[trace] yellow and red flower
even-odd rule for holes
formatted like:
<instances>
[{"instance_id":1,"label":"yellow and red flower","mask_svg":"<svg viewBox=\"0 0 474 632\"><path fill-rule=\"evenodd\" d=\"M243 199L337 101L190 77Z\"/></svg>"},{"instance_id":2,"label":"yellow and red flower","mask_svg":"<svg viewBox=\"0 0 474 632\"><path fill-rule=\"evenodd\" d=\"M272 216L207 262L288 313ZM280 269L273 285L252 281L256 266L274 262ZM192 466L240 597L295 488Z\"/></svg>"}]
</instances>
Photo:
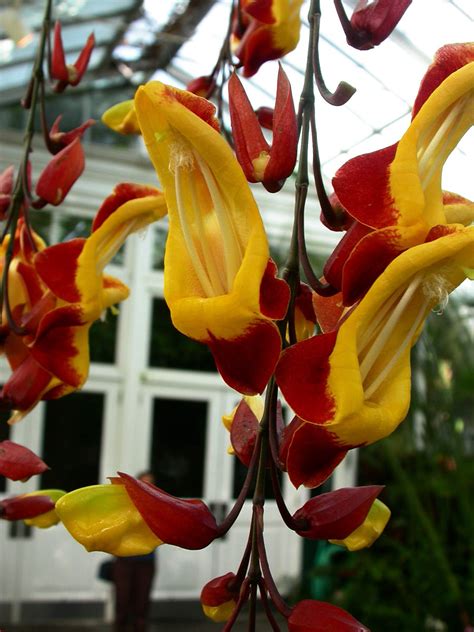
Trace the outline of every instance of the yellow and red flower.
<instances>
[{"instance_id":1,"label":"yellow and red flower","mask_svg":"<svg viewBox=\"0 0 474 632\"><path fill-rule=\"evenodd\" d=\"M195 499L183 499L172 496L150 483L136 479L124 473L119 473L119 477L111 479L112 485L96 485L75 490L62 497L55 506L59 517L72 536L89 551L103 551L119 556L142 555L150 552L160 545L165 543L192 550L200 549L209 545L218 535L217 524L212 514L203 501Z\"/></svg>"},{"instance_id":2,"label":"yellow and red flower","mask_svg":"<svg viewBox=\"0 0 474 632\"><path fill-rule=\"evenodd\" d=\"M239 3L234 20L232 35L232 41L235 54L243 66L243 73L245 77L251 77L256 73L262 64L268 61L278 59L295 49L299 40L301 24L300 11L302 0L244 0Z\"/></svg>"},{"instance_id":3,"label":"yellow and red flower","mask_svg":"<svg viewBox=\"0 0 474 632\"><path fill-rule=\"evenodd\" d=\"M339 201L354 221L326 264L324 274L328 282L342 290L344 304L351 305L363 295L377 277L394 258L405 250L423 242L431 229L437 225L456 223L469 224L474 217L474 204L455 194L443 192L441 188L442 169L446 160L466 131L473 125L474 99L474 44L448 45L440 49L422 81L413 112L414 119L399 143L378 151L357 157L347 162L336 174L333 184Z\"/></svg>"},{"instance_id":4,"label":"yellow and red flower","mask_svg":"<svg viewBox=\"0 0 474 632\"><path fill-rule=\"evenodd\" d=\"M11 423L21 418L41 399L55 399L81 387L87 378L89 363L88 332L93 322L101 317L103 311L128 297L128 289L122 282L104 273L104 269L130 234L141 229L167 212L164 197L158 189L140 185L122 184L105 200L94 221L91 235L86 239L76 239L46 248L40 237L35 236L36 249L32 247L24 221L20 218L15 240L14 255L8 271L8 302L15 325L3 314L1 332L2 347L13 372L0 393L2 404L15 410ZM8 236L2 245L2 266L9 241Z\"/></svg>"},{"instance_id":5,"label":"yellow and red flower","mask_svg":"<svg viewBox=\"0 0 474 632\"><path fill-rule=\"evenodd\" d=\"M390 434L406 416L410 400L410 350L420 334L425 318L436 305L444 302L450 292L464 280L474 266L474 227L469 228L459 225L433 227L424 244L411 248L397 257L378 278L361 301L340 318L337 329L298 343L284 351L276 371L277 381L287 401L298 417L285 429L280 454L294 485L317 486L326 478L350 448L372 443ZM340 308L334 300L331 305L340 312Z\"/></svg>"},{"instance_id":6,"label":"yellow and red flower","mask_svg":"<svg viewBox=\"0 0 474 632\"><path fill-rule=\"evenodd\" d=\"M222 376L229 385L244 394L254 394L262 391L274 369L281 350L281 337L274 321L285 317L289 296L289 288L285 282L275 278L276 266L270 259L267 240L259 212L244 175L229 146L219 133L214 106L201 97L157 82L151 82L138 89L135 99L135 109L139 125L149 153L163 187L169 213L169 233L165 255L165 294L174 326L184 334L209 346Z\"/></svg>"}]
</instances>

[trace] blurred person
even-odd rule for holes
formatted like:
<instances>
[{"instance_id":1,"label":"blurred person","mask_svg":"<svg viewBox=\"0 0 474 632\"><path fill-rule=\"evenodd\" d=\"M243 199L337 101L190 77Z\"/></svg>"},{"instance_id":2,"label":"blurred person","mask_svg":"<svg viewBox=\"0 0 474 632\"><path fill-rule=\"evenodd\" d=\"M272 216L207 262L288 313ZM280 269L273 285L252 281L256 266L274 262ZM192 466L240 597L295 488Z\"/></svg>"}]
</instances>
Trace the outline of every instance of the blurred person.
<instances>
[{"instance_id":1,"label":"blurred person","mask_svg":"<svg viewBox=\"0 0 474 632\"><path fill-rule=\"evenodd\" d=\"M131 630L135 632L145 632L147 628L147 621L149 612L151 591L156 568L155 550L148 554L139 556L119 557L114 560L113 579L115 586L115 617L114 632L124 632ZM143 471L136 477L140 480L154 485L155 479L153 473L149 471Z\"/></svg>"}]
</instances>

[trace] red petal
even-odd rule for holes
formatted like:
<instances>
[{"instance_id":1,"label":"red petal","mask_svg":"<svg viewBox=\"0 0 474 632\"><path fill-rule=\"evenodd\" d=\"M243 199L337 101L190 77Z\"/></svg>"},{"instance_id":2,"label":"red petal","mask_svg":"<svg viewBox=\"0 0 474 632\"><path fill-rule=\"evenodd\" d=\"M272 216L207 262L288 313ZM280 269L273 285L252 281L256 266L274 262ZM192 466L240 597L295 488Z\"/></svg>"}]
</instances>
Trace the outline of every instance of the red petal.
<instances>
[{"instance_id":1,"label":"red petal","mask_svg":"<svg viewBox=\"0 0 474 632\"><path fill-rule=\"evenodd\" d=\"M61 30L61 25L59 21L55 22L54 35L54 39L51 63L51 78L64 82L68 82L68 73L62 41Z\"/></svg>"},{"instance_id":2,"label":"red petal","mask_svg":"<svg viewBox=\"0 0 474 632\"><path fill-rule=\"evenodd\" d=\"M272 24L276 21L272 11L274 0L252 0L244 5L244 9L246 13L254 18L259 21L268 24Z\"/></svg>"},{"instance_id":3,"label":"red petal","mask_svg":"<svg viewBox=\"0 0 474 632\"><path fill-rule=\"evenodd\" d=\"M36 339L30 349L32 355L38 363L56 377L67 384L76 388L80 387L84 382L87 376L78 372L71 362L81 354L88 354L87 330L79 330L82 324L82 312L78 306L64 306L48 313L41 320ZM85 334L78 341L77 337L79 333Z\"/></svg>"},{"instance_id":4,"label":"red petal","mask_svg":"<svg viewBox=\"0 0 474 632\"><path fill-rule=\"evenodd\" d=\"M87 68L93 48L95 44L95 38L93 33L89 35L86 43L76 61L74 64L74 68L76 69L76 76L72 79L69 75L68 80L71 86L76 86L80 82Z\"/></svg>"},{"instance_id":5,"label":"red petal","mask_svg":"<svg viewBox=\"0 0 474 632\"><path fill-rule=\"evenodd\" d=\"M343 304L347 306L353 304L361 298L390 263L404 250L400 245L400 231L395 227L391 227L372 232L361 239L352 252L346 262L343 269L342 288Z\"/></svg>"},{"instance_id":6,"label":"red petal","mask_svg":"<svg viewBox=\"0 0 474 632\"><path fill-rule=\"evenodd\" d=\"M11 521L16 520L32 518L47 512L53 509L56 504L47 496L33 496L29 497L19 496L8 498L0 502L0 518Z\"/></svg>"},{"instance_id":7,"label":"red petal","mask_svg":"<svg viewBox=\"0 0 474 632\"><path fill-rule=\"evenodd\" d=\"M50 469L39 457L26 447L8 440L0 442L0 474L14 481L22 480L23 481L28 479L32 476L43 472Z\"/></svg>"},{"instance_id":8,"label":"red petal","mask_svg":"<svg viewBox=\"0 0 474 632\"><path fill-rule=\"evenodd\" d=\"M332 182L335 192L341 203L352 217L371 228L380 228L396 224L399 213L393 203L389 187L389 167L395 156L397 143L389 147L353 158L343 165L337 172Z\"/></svg>"},{"instance_id":9,"label":"red petal","mask_svg":"<svg viewBox=\"0 0 474 632\"><path fill-rule=\"evenodd\" d=\"M247 29L236 52L236 56L240 59L244 67L243 73L244 77L248 78L256 74L262 64L268 61L280 58L284 55L284 50L276 46L273 40L270 30L266 27L253 20L251 25Z\"/></svg>"},{"instance_id":10,"label":"red petal","mask_svg":"<svg viewBox=\"0 0 474 632\"><path fill-rule=\"evenodd\" d=\"M273 320L280 320L285 317L290 297L290 292L288 284L284 280L276 278L277 271L277 267L273 260L269 259L268 263L263 276L260 288L260 310L263 315Z\"/></svg>"},{"instance_id":11,"label":"red petal","mask_svg":"<svg viewBox=\"0 0 474 632\"><path fill-rule=\"evenodd\" d=\"M12 374L4 386L1 392L1 398L4 404L8 405L11 409L25 411L31 409L41 398L51 379L51 374L43 369L34 359L32 356L28 356L18 367Z\"/></svg>"},{"instance_id":12,"label":"red petal","mask_svg":"<svg viewBox=\"0 0 474 632\"><path fill-rule=\"evenodd\" d=\"M325 279L335 288L342 289L342 283L343 269L346 262L354 248L359 242L359 241L373 230L365 225L355 221L348 229L331 254L326 263L323 271Z\"/></svg>"},{"instance_id":13,"label":"red petal","mask_svg":"<svg viewBox=\"0 0 474 632\"><path fill-rule=\"evenodd\" d=\"M340 319L344 311L344 307L342 303L342 292L329 297L323 297L314 292L313 297L313 303L315 312L317 317L317 321L323 333L326 333L334 330L338 327Z\"/></svg>"},{"instance_id":14,"label":"red petal","mask_svg":"<svg viewBox=\"0 0 474 632\"><path fill-rule=\"evenodd\" d=\"M283 432L280 453L281 459L285 465L292 484L297 488L301 485L311 488L321 485L331 474L347 453L347 449L341 449L336 440L323 426L304 422L296 417Z\"/></svg>"},{"instance_id":15,"label":"red petal","mask_svg":"<svg viewBox=\"0 0 474 632\"><path fill-rule=\"evenodd\" d=\"M5 169L0 175L0 194L10 195L13 189L14 170L14 166L11 165Z\"/></svg>"},{"instance_id":16,"label":"red petal","mask_svg":"<svg viewBox=\"0 0 474 632\"><path fill-rule=\"evenodd\" d=\"M273 138L270 153L270 158L264 173L264 183L279 181L291 175L295 166L297 154L298 132L296 116L290 83L280 64L278 76L276 99L273 123Z\"/></svg>"},{"instance_id":17,"label":"red petal","mask_svg":"<svg viewBox=\"0 0 474 632\"><path fill-rule=\"evenodd\" d=\"M421 82L417 97L414 104L412 112L412 118L414 118L424 103L435 89L451 74L468 63L474 61L474 43L465 43L461 44L449 44L439 49L436 53L433 61L423 78Z\"/></svg>"},{"instance_id":18,"label":"red petal","mask_svg":"<svg viewBox=\"0 0 474 632\"><path fill-rule=\"evenodd\" d=\"M336 342L337 331L315 336L290 347L283 352L276 370L276 380L287 402L300 418L317 423L323 424L332 418L335 408L334 398L327 391L327 379L330 371L329 358Z\"/></svg>"},{"instance_id":19,"label":"red petal","mask_svg":"<svg viewBox=\"0 0 474 632\"><path fill-rule=\"evenodd\" d=\"M249 182L258 182L252 161L260 156L262 152L269 152L270 148L265 140L258 120L245 91L235 72L229 79L229 108L236 155L246 177Z\"/></svg>"},{"instance_id":20,"label":"red petal","mask_svg":"<svg viewBox=\"0 0 474 632\"><path fill-rule=\"evenodd\" d=\"M192 93L169 86L167 85L164 93L172 100L174 100L180 103L186 108L203 120L217 131L220 132L219 122L215 116L216 108L211 102L203 98Z\"/></svg>"},{"instance_id":21,"label":"red petal","mask_svg":"<svg viewBox=\"0 0 474 632\"><path fill-rule=\"evenodd\" d=\"M194 79L189 82L186 87L186 90L195 94L201 97L208 98L213 91L216 85L215 80L213 76L205 75L207 76L201 76Z\"/></svg>"},{"instance_id":22,"label":"red petal","mask_svg":"<svg viewBox=\"0 0 474 632\"><path fill-rule=\"evenodd\" d=\"M131 499L147 524L159 539L166 543L193 550L205 548L214 540L217 534L217 527L214 517L206 505L200 500L186 500L175 497L149 483L135 479L127 474L119 472L120 477Z\"/></svg>"},{"instance_id":23,"label":"red petal","mask_svg":"<svg viewBox=\"0 0 474 632\"><path fill-rule=\"evenodd\" d=\"M59 115L53 124L50 130L49 135L52 141L62 147L69 145L74 140L77 138L81 138L87 129L96 123L94 119L89 119L78 127L68 132L59 132L59 123L63 115Z\"/></svg>"},{"instance_id":24,"label":"red petal","mask_svg":"<svg viewBox=\"0 0 474 632\"><path fill-rule=\"evenodd\" d=\"M255 112L256 116L261 127L266 128L264 129L272 130L273 126L274 109L266 106L262 106L256 109Z\"/></svg>"},{"instance_id":25,"label":"red petal","mask_svg":"<svg viewBox=\"0 0 474 632\"><path fill-rule=\"evenodd\" d=\"M288 632L369 632L369 630L343 609L328 603L314 600L303 600L295 606L288 620Z\"/></svg>"},{"instance_id":26,"label":"red petal","mask_svg":"<svg viewBox=\"0 0 474 632\"><path fill-rule=\"evenodd\" d=\"M211 340L207 343L213 355L216 365L221 375L227 384L242 394L253 395L263 392L273 372L281 351L281 340L279 332L275 324L271 322L261 320L252 325L240 337L230 340L214 338L210 332Z\"/></svg>"},{"instance_id":27,"label":"red petal","mask_svg":"<svg viewBox=\"0 0 474 632\"><path fill-rule=\"evenodd\" d=\"M134 183L124 182L115 186L113 191L102 203L94 219L91 232L95 232L105 221L115 211L129 200L150 196L157 196L161 195L157 189L153 187Z\"/></svg>"},{"instance_id":28,"label":"red petal","mask_svg":"<svg viewBox=\"0 0 474 632\"><path fill-rule=\"evenodd\" d=\"M307 529L296 531L299 535L312 539L343 539L348 536L363 523L374 501L384 488L383 486L363 486L365 487L343 488L311 498L292 516L297 520L305 519L308 523Z\"/></svg>"},{"instance_id":29,"label":"red petal","mask_svg":"<svg viewBox=\"0 0 474 632\"><path fill-rule=\"evenodd\" d=\"M236 577L234 573L229 572L224 575L213 579L210 581L203 587L200 598L201 603L211 607L220 605L234 598L238 594L239 588L234 581ZM232 590L229 590L228 585L233 581Z\"/></svg>"},{"instance_id":30,"label":"red petal","mask_svg":"<svg viewBox=\"0 0 474 632\"><path fill-rule=\"evenodd\" d=\"M53 205L58 205L62 202L73 185L83 172L85 164L85 158L83 148L78 137L73 142L68 145L53 157L42 172L38 180L36 187L36 194L42 199Z\"/></svg>"},{"instance_id":31,"label":"red petal","mask_svg":"<svg viewBox=\"0 0 474 632\"><path fill-rule=\"evenodd\" d=\"M259 424L258 420L253 412L245 401L242 399L234 415L232 422L230 436L232 446L237 456L244 465L248 467L253 453L258 432Z\"/></svg>"},{"instance_id":32,"label":"red petal","mask_svg":"<svg viewBox=\"0 0 474 632\"><path fill-rule=\"evenodd\" d=\"M378 45L388 37L393 31L406 10L411 3L411 0L375 0L368 4L366 0L359 0L350 21L353 28L359 31L371 34L370 40L365 42L362 46L356 48L368 49Z\"/></svg>"},{"instance_id":33,"label":"red petal","mask_svg":"<svg viewBox=\"0 0 474 632\"><path fill-rule=\"evenodd\" d=\"M47 248L37 254L34 261L35 268L44 282L58 298L71 303L80 302L81 295L75 283L75 278L78 264L77 261L84 247L86 240L82 238L77 238Z\"/></svg>"}]
</instances>

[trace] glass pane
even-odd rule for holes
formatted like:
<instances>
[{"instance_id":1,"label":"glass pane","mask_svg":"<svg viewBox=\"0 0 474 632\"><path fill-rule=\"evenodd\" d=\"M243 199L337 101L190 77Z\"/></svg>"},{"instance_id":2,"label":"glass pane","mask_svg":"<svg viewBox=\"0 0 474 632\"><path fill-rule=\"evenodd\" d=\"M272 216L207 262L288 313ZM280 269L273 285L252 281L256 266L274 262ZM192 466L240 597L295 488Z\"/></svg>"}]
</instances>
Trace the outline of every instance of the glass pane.
<instances>
[{"instance_id":1,"label":"glass pane","mask_svg":"<svg viewBox=\"0 0 474 632\"><path fill-rule=\"evenodd\" d=\"M51 242L50 237L51 213L47 211L43 210L38 210L31 214L31 218L33 225L34 230L41 236L48 246Z\"/></svg>"},{"instance_id":2,"label":"glass pane","mask_svg":"<svg viewBox=\"0 0 474 632\"><path fill-rule=\"evenodd\" d=\"M168 307L163 299L155 298L153 302L151 341L149 360L149 365L153 367L163 367L202 371L216 371L214 360L207 346L192 340L186 337L175 329L172 324Z\"/></svg>"},{"instance_id":3,"label":"glass pane","mask_svg":"<svg viewBox=\"0 0 474 632\"><path fill-rule=\"evenodd\" d=\"M41 474L41 488L59 488L68 491L97 483L99 478L99 466L103 419L104 393L78 392L57 400L47 402L44 425L42 457L52 469Z\"/></svg>"},{"instance_id":4,"label":"glass pane","mask_svg":"<svg viewBox=\"0 0 474 632\"><path fill-rule=\"evenodd\" d=\"M241 489L248 471L247 467L243 465L239 459L235 455L234 460L233 485L233 498L237 498ZM272 485L271 475L269 471L267 471L266 480L266 499L274 499L275 497ZM253 497L253 485L251 485L247 494L247 498L250 499ZM282 472L278 471L278 476L281 487L282 481Z\"/></svg>"},{"instance_id":5,"label":"glass pane","mask_svg":"<svg viewBox=\"0 0 474 632\"><path fill-rule=\"evenodd\" d=\"M10 427L7 422L10 415L10 413L6 411L0 411L0 442L6 440L10 439ZM6 488L6 478L0 475L0 493L5 492Z\"/></svg>"},{"instance_id":6,"label":"glass pane","mask_svg":"<svg viewBox=\"0 0 474 632\"><path fill-rule=\"evenodd\" d=\"M60 216L59 225L59 241L65 241L77 238L85 238L89 236L91 228L91 219L80 216L64 215Z\"/></svg>"},{"instance_id":7,"label":"glass pane","mask_svg":"<svg viewBox=\"0 0 474 632\"><path fill-rule=\"evenodd\" d=\"M118 322L118 318L108 310L107 311L105 320L99 320L93 323L89 332L90 356L91 362L104 363L111 364L115 363L116 343L116 339Z\"/></svg>"},{"instance_id":8,"label":"glass pane","mask_svg":"<svg viewBox=\"0 0 474 632\"><path fill-rule=\"evenodd\" d=\"M166 240L168 231L167 226L161 224L156 226L154 230L153 246L152 263L152 268L155 270L164 270L164 256Z\"/></svg>"},{"instance_id":9,"label":"glass pane","mask_svg":"<svg viewBox=\"0 0 474 632\"><path fill-rule=\"evenodd\" d=\"M151 461L151 468L155 476L157 486L163 488L166 492L182 497L193 497L198 498L203 497L204 466L207 413L208 406L207 402L197 401L154 398Z\"/></svg>"}]
</instances>

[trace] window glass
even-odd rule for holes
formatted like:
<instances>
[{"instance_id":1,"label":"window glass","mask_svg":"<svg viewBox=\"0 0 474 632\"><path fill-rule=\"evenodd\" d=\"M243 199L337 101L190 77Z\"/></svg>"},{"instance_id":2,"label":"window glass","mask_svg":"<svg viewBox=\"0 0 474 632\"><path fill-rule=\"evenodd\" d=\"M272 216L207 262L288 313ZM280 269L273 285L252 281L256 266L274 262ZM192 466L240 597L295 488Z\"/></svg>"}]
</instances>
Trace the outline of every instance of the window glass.
<instances>
[{"instance_id":1,"label":"window glass","mask_svg":"<svg viewBox=\"0 0 474 632\"><path fill-rule=\"evenodd\" d=\"M203 493L206 431L208 403L201 401L155 398L153 408L153 422L151 456L151 468L155 476L157 486L176 496L201 498Z\"/></svg>"},{"instance_id":2,"label":"window glass","mask_svg":"<svg viewBox=\"0 0 474 632\"><path fill-rule=\"evenodd\" d=\"M168 232L167 226L165 222L161 222L154 228L153 239L153 243L152 266L154 270L164 270L164 257L166 240Z\"/></svg>"},{"instance_id":3,"label":"window glass","mask_svg":"<svg viewBox=\"0 0 474 632\"><path fill-rule=\"evenodd\" d=\"M99 478L99 467L103 420L104 398L104 393L78 392L59 399L46 402L43 440L42 457L52 469L41 474L41 488L59 488L68 491L97 483Z\"/></svg>"},{"instance_id":4,"label":"window glass","mask_svg":"<svg viewBox=\"0 0 474 632\"><path fill-rule=\"evenodd\" d=\"M105 316L105 320L98 320L93 323L89 331L90 358L91 362L104 363L111 364L115 363L116 357L116 341L118 321L118 317L111 312L111 310L107 310Z\"/></svg>"},{"instance_id":5,"label":"window glass","mask_svg":"<svg viewBox=\"0 0 474 632\"><path fill-rule=\"evenodd\" d=\"M233 499L237 498L244 482L248 471L247 467L243 465L236 455L234 456L233 481ZM266 499L274 499L275 497L272 485L271 475L268 469L266 476ZM251 485L247 494L247 499L251 499L253 496L253 485ZM282 472L278 471L278 476L280 483L280 488L282 484Z\"/></svg>"},{"instance_id":6,"label":"window glass","mask_svg":"<svg viewBox=\"0 0 474 632\"><path fill-rule=\"evenodd\" d=\"M149 365L153 367L166 367L176 369L181 369L201 371L216 371L215 365L212 355L206 346L188 338L174 328L171 321L169 310L164 299L156 298L153 301L151 340L149 359Z\"/></svg>"},{"instance_id":7,"label":"window glass","mask_svg":"<svg viewBox=\"0 0 474 632\"><path fill-rule=\"evenodd\" d=\"M65 241L77 238L85 238L89 236L91 228L92 220L88 217L69 215L61 215L59 221L59 241Z\"/></svg>"},{"instance_id":8,"label":"window glass","mask_svg":"<svg viewBox=\"0 0 474 632\"><path fill-rule=\"evenodd\" d=\"M46 245L50 245L51 241L50 235L51 219L51 213L42 209L37 211L31 212L31 218L34 230L45 241Z\"/></svg>"}]
</instances>

